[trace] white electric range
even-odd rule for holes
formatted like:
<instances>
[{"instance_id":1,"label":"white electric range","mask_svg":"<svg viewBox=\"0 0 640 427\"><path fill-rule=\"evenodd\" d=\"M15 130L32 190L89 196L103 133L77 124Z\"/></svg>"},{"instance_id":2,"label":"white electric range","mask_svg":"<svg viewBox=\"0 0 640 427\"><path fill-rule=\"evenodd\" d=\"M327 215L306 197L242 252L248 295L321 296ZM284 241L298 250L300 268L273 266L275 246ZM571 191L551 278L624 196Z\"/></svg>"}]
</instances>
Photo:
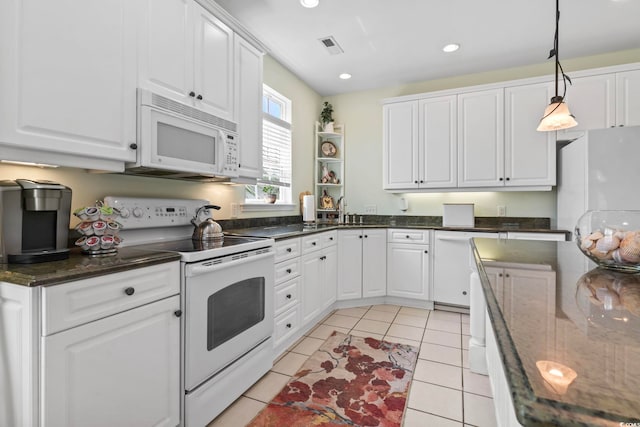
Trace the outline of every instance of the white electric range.
<instances>
[{"instance_id":1,"label":"white electric range","mask_svg":"<svg viewBox=\"0 0 640 427\"><path fill-rule=\"evenodd\" d=\"M223 241L207 242L195 241L190 238L194 228L191 222L199 208L210 203L206 200L139 198L109 196L104 199L106 204L119 210L118 222L122 225L121 235L124 246L179 253L181 257L181 283L183 378L185 396L183 403L183 425L201 427L213 419L272 367L273 357L272 336L273 330L274 240L254 237L224 236Z\"/></svg>"}]
</instances>

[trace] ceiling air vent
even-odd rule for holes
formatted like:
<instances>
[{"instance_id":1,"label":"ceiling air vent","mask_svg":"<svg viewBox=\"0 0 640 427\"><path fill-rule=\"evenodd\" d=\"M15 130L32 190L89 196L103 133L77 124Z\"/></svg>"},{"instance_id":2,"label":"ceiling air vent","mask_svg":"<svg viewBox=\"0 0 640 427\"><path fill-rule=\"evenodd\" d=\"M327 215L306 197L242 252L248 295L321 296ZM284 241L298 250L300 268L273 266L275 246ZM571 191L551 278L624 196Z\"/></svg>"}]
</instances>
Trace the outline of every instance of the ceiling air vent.
<instances>
[{"instance_id":1,"label":"ceiling air vent","mask_svg":"<svg viewBox=\"0 0 640 427\"><path fill-rule=\"evenodd\" d=\"M344 53L343 49L341 48L333 36L329 36L319 39L319 40L322 44L328 51L330 55L334 55Z\"/></svg>"}]
</instances>

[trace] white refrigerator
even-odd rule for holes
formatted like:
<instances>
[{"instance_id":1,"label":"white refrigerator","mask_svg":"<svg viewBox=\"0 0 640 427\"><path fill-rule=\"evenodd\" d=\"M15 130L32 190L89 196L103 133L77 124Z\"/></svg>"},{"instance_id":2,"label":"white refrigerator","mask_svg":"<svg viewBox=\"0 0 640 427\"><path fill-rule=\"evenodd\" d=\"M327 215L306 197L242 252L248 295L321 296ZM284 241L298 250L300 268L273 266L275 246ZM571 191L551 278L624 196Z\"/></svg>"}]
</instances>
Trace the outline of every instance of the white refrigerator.
<instances>
[{"instance_id":1,"label":"white refrigerator","mask_svg":"<svg viewBox=\"0 0 640 427\"><path fill-rule=\"evenodd\" d=\"M640 210L640 126L601 129L587 131L584 135L558 150L557 219L557 228L573 231L579 217L588 210Z\"/></svg>"}]
</instances>

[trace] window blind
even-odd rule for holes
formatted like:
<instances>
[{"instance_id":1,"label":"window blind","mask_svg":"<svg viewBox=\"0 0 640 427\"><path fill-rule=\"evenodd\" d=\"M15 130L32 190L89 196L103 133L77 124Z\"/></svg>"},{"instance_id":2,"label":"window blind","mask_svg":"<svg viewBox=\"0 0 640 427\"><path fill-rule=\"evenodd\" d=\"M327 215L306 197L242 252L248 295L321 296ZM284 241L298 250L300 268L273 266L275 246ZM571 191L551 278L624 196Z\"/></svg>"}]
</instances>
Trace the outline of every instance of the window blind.
<instances>
[{"instance_id":1,"label":"window blind","mask_svg":"<svg viewBox=\"0 0 640 427\"><path fill-rule=\"evenodd\" d=\"M263 178L257 181L262 184L275 185L285 187L289 187L291 183L291 125L287 122L274 117L268 114L263 114Z\"/></svg>"}]
</instances>

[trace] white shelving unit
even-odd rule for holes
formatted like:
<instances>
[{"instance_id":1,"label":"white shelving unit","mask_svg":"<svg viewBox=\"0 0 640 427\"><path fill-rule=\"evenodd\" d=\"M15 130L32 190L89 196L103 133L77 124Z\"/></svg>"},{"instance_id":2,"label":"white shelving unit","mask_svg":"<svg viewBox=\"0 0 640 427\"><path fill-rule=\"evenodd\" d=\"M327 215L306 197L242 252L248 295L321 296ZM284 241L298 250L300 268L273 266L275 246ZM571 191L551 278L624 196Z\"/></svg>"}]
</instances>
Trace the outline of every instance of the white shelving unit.
<instances>
[{"instance_id":1,"label":"white shelving unit","mask_svg":"<svg viewBox=\"0 0 640 427\"><path fill-rule=\"evenodd\" d=\"M343 124L334 124L334 132L324 132L321 123L315 122L315 156L314 175L316 202L317 219L320 221L337 221L338 215L337 207L339 201L344 195L345 128ZM328 208L327 204L323 203L323 197L325 194L332 199L333 208ZM324 143L331 143L335 148L335 154L323 149Z\"/></svg>"}]
</instances>

